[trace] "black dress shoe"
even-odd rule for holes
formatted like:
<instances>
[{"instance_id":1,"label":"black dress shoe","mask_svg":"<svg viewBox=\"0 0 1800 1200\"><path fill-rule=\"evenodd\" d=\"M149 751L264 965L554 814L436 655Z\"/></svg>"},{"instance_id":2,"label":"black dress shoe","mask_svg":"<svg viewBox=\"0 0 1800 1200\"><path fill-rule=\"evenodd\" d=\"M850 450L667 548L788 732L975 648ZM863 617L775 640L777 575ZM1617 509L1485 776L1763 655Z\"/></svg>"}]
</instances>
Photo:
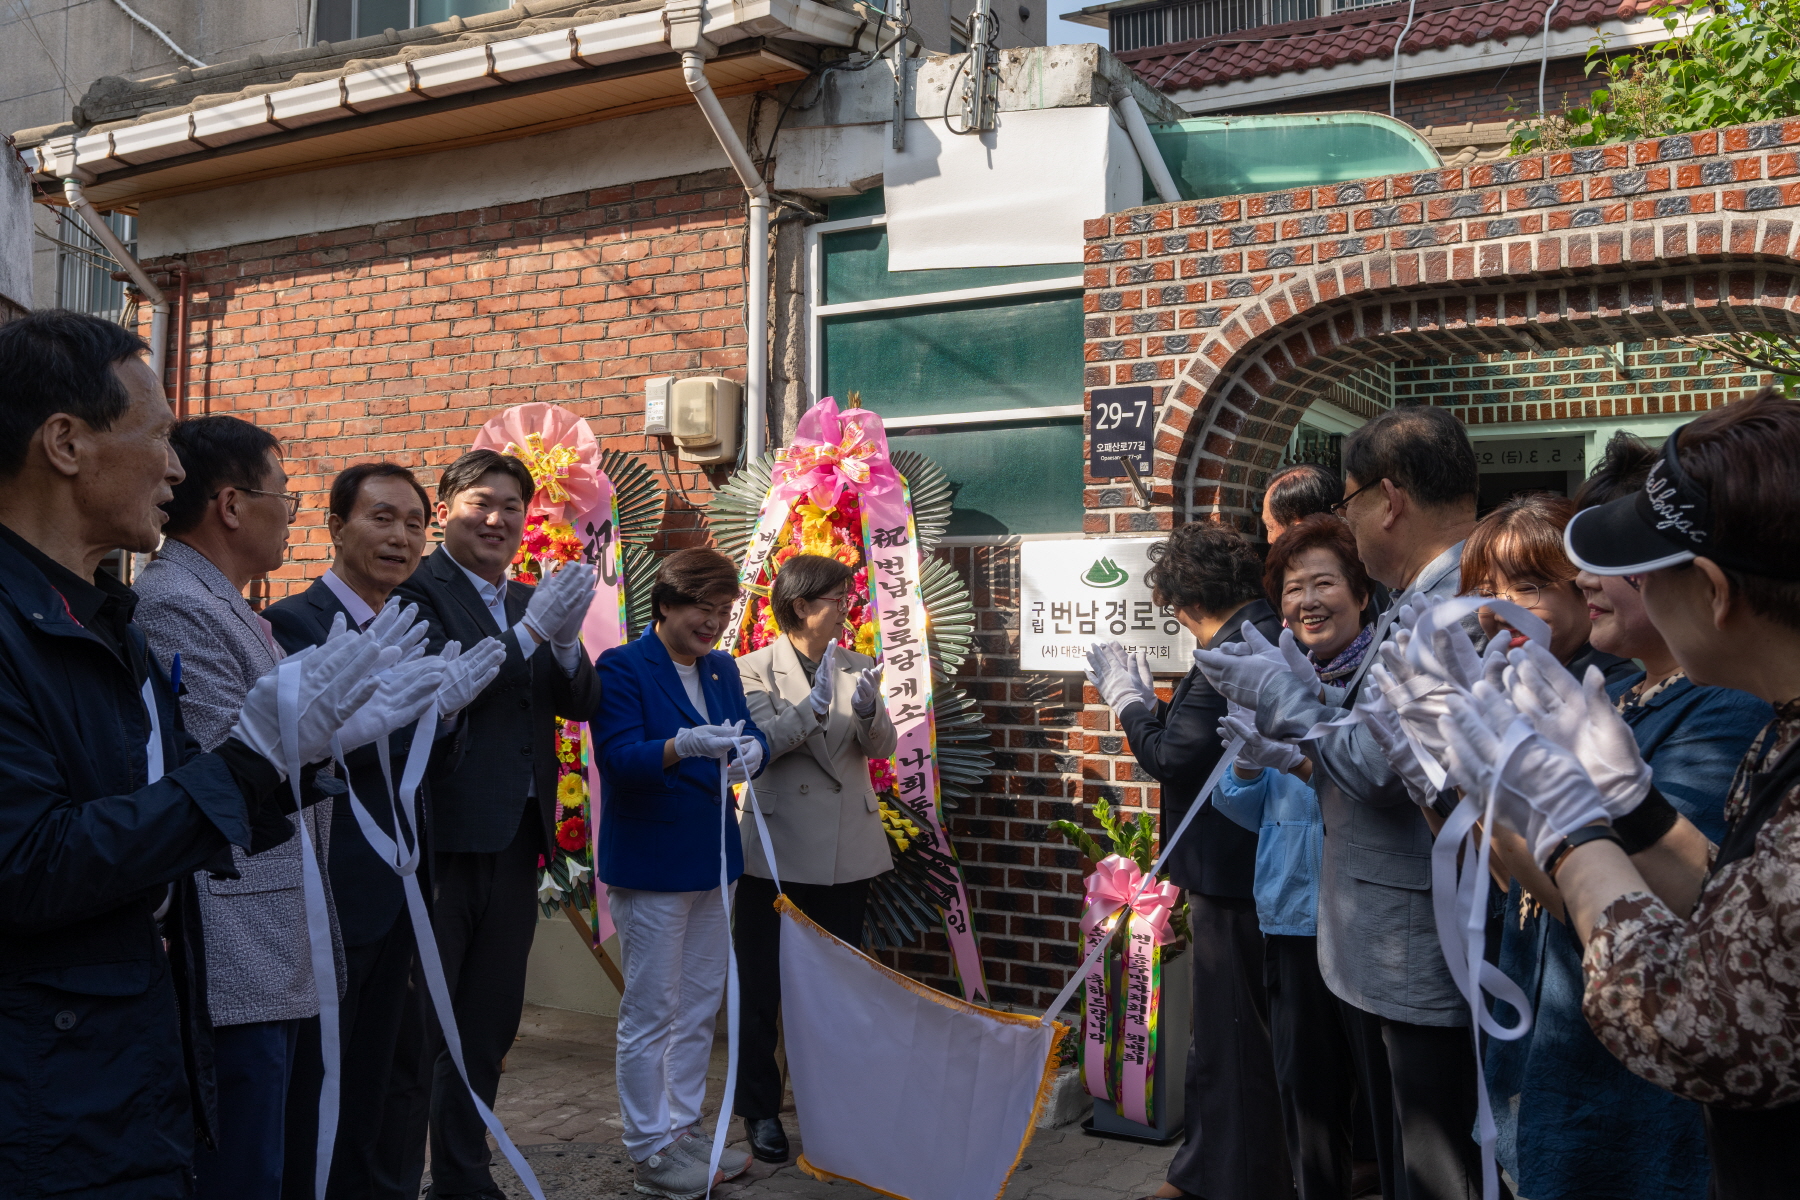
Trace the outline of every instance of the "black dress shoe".
<instances>
[{"instance_id":1,"label":"black dress shoe","mask_svg":"<svg viewBox=\"0 0 1800 1200\"><path fill-rule=\"evenodd\" d=\"M745 1118L744 1123L752 1155L759 1161L770 1163L786 1163L791 1152L787 1136L779 1117L757 1119Z\"/></svg>"}]
</instances>

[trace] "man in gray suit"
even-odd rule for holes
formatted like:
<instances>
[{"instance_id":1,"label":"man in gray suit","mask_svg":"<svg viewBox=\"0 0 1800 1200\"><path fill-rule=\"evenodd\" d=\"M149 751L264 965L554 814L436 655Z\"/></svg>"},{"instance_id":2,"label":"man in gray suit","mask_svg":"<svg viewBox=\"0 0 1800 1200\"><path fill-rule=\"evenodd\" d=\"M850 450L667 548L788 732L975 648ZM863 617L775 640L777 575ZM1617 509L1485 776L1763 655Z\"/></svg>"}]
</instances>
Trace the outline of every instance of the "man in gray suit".
<instances>
[{"instance_id":1,"label":"man in gray suit","mask_svg":"<svg viewBox=\"0 0 1800 1200\"><path fill-rule=\"evenodd\" d=\"M137 581L138 618L153 652L175 680L185 726L205 750L225 740L252 685L282 657L265 621L243 599L246 586L281 566L298 497L290 496L276 438L248 422L223 415L181 422L170 437L187 475L169 503L164 545ZM206 1003L214 1029L220 1127L217 1149L198 1153L195 1168L199 1199L276 1200L282 1175L284 1102L301 1022L318 1014L302 884L302 846L297 836L253 858L233 847L236 880L196 874L207 965ZM327 853L331 802L325 801L289 818L305 821L322 860ZM333 918L334 958L343 959Z\"/></svg>"},{"instance_id":2,"label":"man in gray suit","mask_svg":"<svg viewBox=\"0 0 1800 1200\"><path fill-rule=\"evenodd\" d=\"M1480 1084L1470 1044L1468 1005L1455 986L1438 942L1432 906L1430 858L1437 815L1417 804L1368 729L1358 724L1333 729L1320 739L1299 744L1312 760L1326 832L1320 890L1318 949L1323 980L1343 1003L1363 1088L1370 1099L1383 1195L1411 1200L1462 1200L1481 1191L1479 1149L1471 1136ZM1375 624L1375 647L1393 635L1396 611L1416 599L1453 597L1459 589L1462 543L1475 525L1479 470L1462 424L1445 408L1416 407L1393 410L1354 432L1344 443L1345 497L1335 508L1356 535L1358 551L1370 575L1394 591L1394 602ZM1344 690L1327 693L1286 671L1260 674L1247 658L1209 664L1226 696L1255 709L1260 733L1292 743L1317 723L1340 718L1353 703L1377 655L1373 646Z\"/></svg>"}]
</instances>

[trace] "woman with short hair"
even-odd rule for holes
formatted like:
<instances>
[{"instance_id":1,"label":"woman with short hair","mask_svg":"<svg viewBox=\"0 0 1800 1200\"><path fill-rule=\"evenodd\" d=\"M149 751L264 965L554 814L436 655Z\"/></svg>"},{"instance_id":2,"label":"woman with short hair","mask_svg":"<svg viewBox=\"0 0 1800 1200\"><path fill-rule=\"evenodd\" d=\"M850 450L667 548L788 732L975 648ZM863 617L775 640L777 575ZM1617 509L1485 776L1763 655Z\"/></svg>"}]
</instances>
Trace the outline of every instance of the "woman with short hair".
<instances>
[{"instance_id":1,"label":"woman with short hair","mask_svg":"<svg viewBox=\"0 0 1800 1200\"><path fill-rule=\"evenodd\" d=\"M727 1146L716 1178L709 1178L711 1139L694 1128L703 1108L715 1021L725 989L729 941L728 898L720 892L743 873L743 858L737 823L721 812L723 784L758 774L767 751L767 738L751 718L734 658L713 648L724 630L739 589L736 566L719 551L695 548L679 551L661 562L652 592L653 624L636 641L603 652L597 664L602 699L591 726L603 793L596 864L625 953L625 982L619 1006L616 1074L626 1150L636 1165L636 1189L647 1194L687 1200L746 1169L750 1156Z\"/></svg>"},{"instance_id":2,"label":"woman with short hair","mask_svg":"<svg viewBox=\"0 0 1800 1200\"><path fill-rule=\"evenodd\" d=\"M784 1085L775 1058L781 992L776 874L783 894L813 921L850 945L860 945L870 879L892 868L892 855L870 774L870 761L892 757L898 738L880 690L880 667L872 659L841 644L855 569L831 557L801 554L783 562L771 587L770 606L783 637L737 660L750 713L770 743L770 763L755 793L770 834L776 862L767 863L750 813L743 814L746 867L737 898L736 943L740 975L740 1065L735 1110L743 1119L752 1153L761 1161L786 1162L790 1148L779 1117Z\"/></svg>"}]
</instances>

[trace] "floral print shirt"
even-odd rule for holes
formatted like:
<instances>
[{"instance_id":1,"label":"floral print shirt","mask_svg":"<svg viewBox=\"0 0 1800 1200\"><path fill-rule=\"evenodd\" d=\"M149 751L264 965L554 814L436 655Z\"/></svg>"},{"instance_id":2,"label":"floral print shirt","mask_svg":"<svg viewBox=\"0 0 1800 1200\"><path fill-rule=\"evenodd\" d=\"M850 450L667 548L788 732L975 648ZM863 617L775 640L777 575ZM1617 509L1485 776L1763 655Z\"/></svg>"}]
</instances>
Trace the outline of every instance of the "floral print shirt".
<instances>
[{"instance_id":1,"label":"floral print shirt","mask_svg":"<svg viewBox=\"0 0 1800 1200\"><path fill-rule=\"evenodd\" d=\"M1800 1100L1800 804L1800 784L1789 790L1756 837L1754 852L1727 865L1707 880L1691 918L1684 920L1651 893L1632 892L1614 901L1599 917L1585 955L1585 1016L1603 1043L1632 1073L1688 1099L1733 1108L1762 1109ZM1800 700L1784 704L1752 745L1733 782L1725 807L1725 819L1733 824L1745 816L1751 779L1770 769L1800 736Z\"/></svg>"}]
</instances>

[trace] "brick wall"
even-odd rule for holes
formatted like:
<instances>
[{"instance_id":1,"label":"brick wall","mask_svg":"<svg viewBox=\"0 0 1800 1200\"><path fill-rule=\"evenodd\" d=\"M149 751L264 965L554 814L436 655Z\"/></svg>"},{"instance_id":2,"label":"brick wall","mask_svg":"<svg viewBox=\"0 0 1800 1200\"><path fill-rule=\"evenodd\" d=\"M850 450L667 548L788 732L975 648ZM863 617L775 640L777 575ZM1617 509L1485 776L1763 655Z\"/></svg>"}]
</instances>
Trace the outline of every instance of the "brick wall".
<instances>
[{"instance_id":1,"label":"brick wall","mask_svg":"<svg viewBox=\"0 0 1800 1200\"><path fill-rule=\"evenodd\" d=\"M658 457L658 442L642 433L642 380L651 375L713 371L743 378L743 191L729 172L721 171L193 253L184 259L190 293L188 411L252 418L282 439L294 488L307 494L285 566L271 581L268 598L279 598L319 573L330 555L323 494L335 472L356 461L388 457L418 470L429 488L439 470L468 448L481 424L506 407L535 400L563 404L583 414L606 447L639 454L653 470L667 464L664 550L701 540L700 515L715 476ZM170 270L179 260L150 263L153 270Z\"/></svg>"},{"instance_id":2,"label":"brick wall","mask_svg":"<svg viewBox=\"0 0 1800 1200\"><path fill-rule=\"evenodd\" d=\"M1535 351L1509 351L1485 355L1442 355L1399 364L1394 371L1393 397L1397 403L1454 405L1470 424L1537 420L1575 403L1585 415L1591 403L1595 416L1649 415L1714 407L1763 384L1766 378L1715 356L1708 360L1698 348L1669 340Z\"/></svg>"},{"instance_id":3,"label":"brick wall","mask_svg":"<svg viewBox=\"0 0 1800 1200\"><path fill-rule=\"evenodd\" d=\"M1396 116L1416 127L1516 120L1536 111L1538 60L1530 55L1507 69L1433 77L1409 82L1406 77L1407 59L1402 58L1400 80L1394 92ZM1389 93L1386 85L1331 92L1328 78L1307 94L1268 104L1232 108L1230 112L1243 114L1358 110L1389 114ZM1584 58L1552 59L1546 76L1545 102L1553 111L1585 102L1595 88L1603 85L1602 76L1586 76Z\"/></svg>"}]
</instances>

